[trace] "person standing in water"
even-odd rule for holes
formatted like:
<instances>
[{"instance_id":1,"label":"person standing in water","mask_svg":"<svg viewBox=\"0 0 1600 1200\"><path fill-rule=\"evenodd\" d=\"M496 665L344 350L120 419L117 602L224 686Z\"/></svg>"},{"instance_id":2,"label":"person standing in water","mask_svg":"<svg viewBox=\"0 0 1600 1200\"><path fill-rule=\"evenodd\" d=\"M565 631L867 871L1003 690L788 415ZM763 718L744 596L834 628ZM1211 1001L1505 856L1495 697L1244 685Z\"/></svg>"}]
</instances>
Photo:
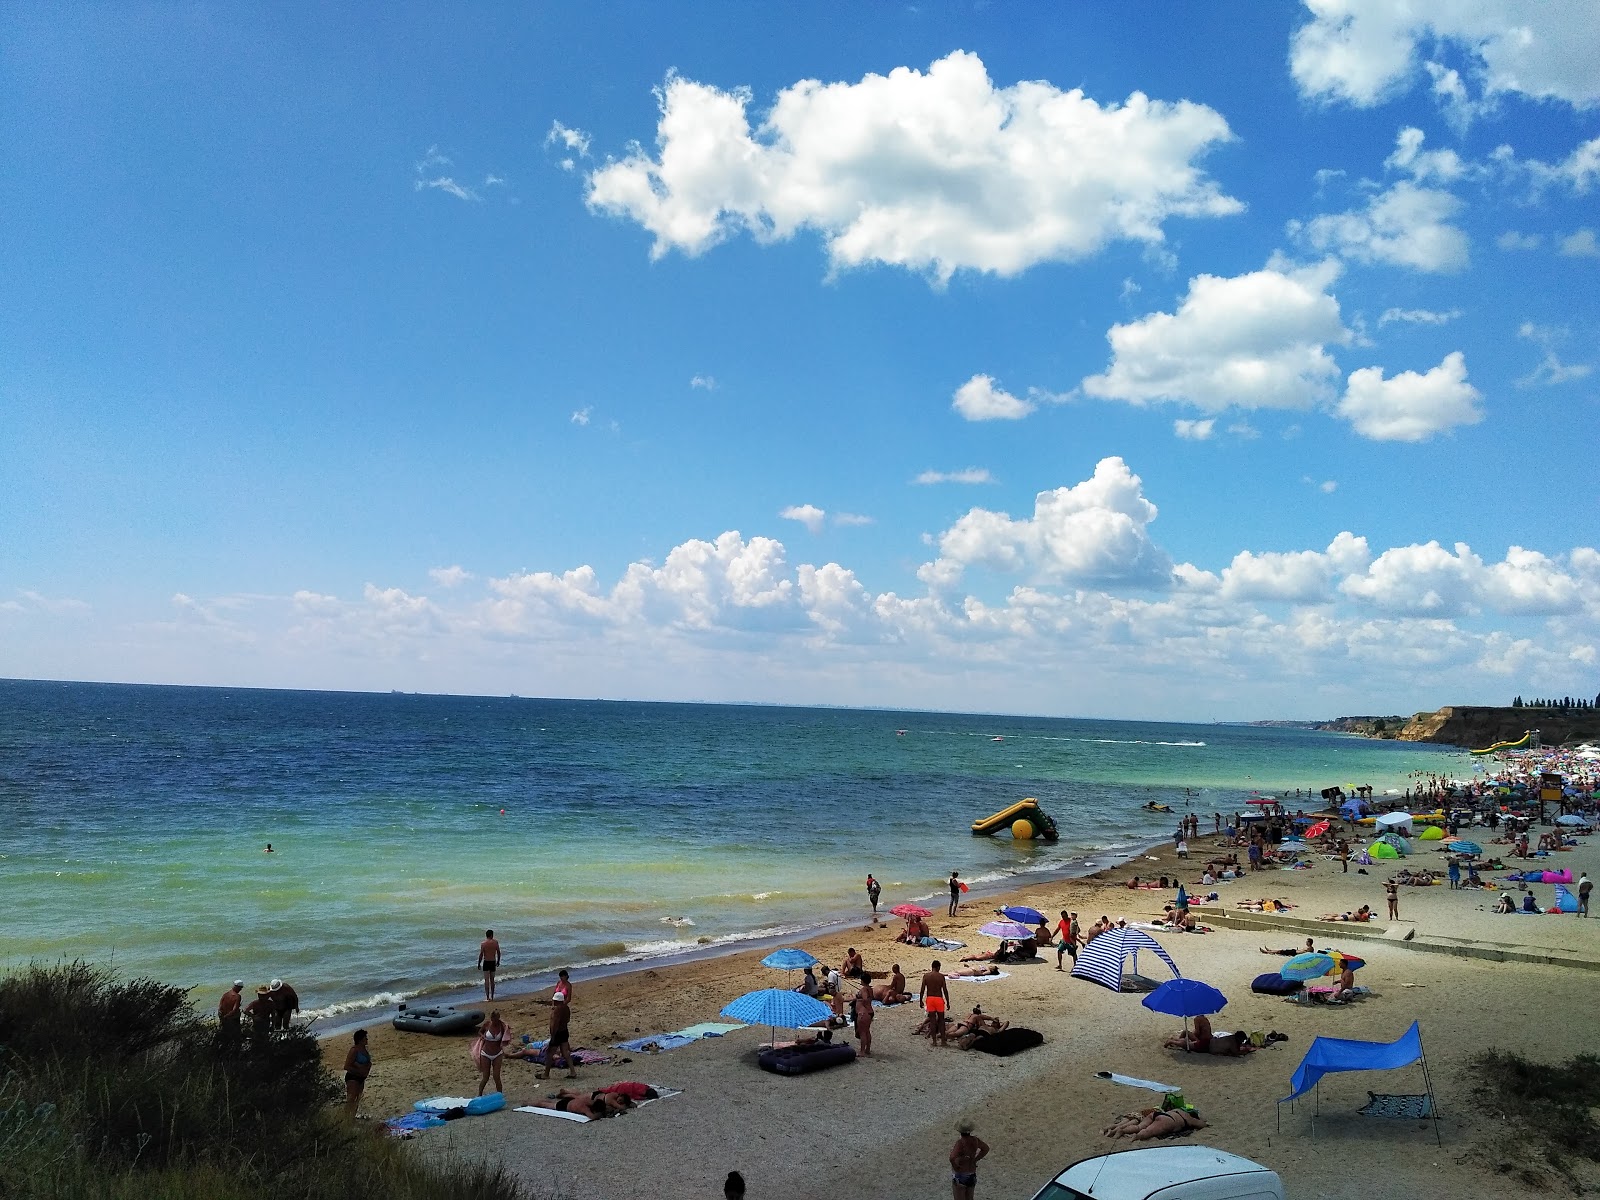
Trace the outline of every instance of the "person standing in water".
<instances>
[{"instance_id":1,"label":"person standing in water","mask_svg":"<svg viewBox=\"0 0 1600 1200\"><path fill-rule=\"evenodd\" d=\"M870 872L866 881L866 891L871 906L873 921L877 921L879 899L882 887Z\"/></svg>"},{"instance_id":2,"label":"person standing in water","mask_svg":"<svg viewBox=\"0 0 1600 1200\"><path fill-rule=\"evenodd\" d=\"M970 1122L963 1122L958 1125L958 1138L951 1150L949 1157L952 1174L952 1190L953 1200L973 1200L977 1177L976 1164L989 1153L990 1147L974 1134L974 1125Z\"/></svg>"},{"instance_id":3,"label":"person standing in water","mask_svg":"<svg viewBox=\"0 0 1600 1200\"><path fill-rule=\"evenodd\" d=\"M486 1001L492 1002L495 998L495 974L501 959L501 949L492 929L487 929L483 940L480 944L478 956L478 968L483 974Z\"/></svg>"}]
</instances>

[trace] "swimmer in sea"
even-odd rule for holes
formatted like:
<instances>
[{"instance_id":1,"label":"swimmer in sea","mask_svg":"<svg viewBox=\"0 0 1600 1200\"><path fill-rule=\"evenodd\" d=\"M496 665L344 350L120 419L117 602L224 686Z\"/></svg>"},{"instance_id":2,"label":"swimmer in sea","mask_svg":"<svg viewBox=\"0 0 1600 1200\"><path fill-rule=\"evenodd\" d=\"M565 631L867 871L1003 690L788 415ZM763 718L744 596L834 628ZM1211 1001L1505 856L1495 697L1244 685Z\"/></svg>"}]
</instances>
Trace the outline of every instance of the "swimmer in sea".
<instances>
[{"instance_id":1,"label":"swimmer in sea","mask_svg":"<svg viewBox=\"0 0 1600 1200\"><path fill-rule=\"evenodd\" d=\"M272 853L274 852L272 844L270 842L265 845L264 853Z\"/></svg>"}]
</instances>

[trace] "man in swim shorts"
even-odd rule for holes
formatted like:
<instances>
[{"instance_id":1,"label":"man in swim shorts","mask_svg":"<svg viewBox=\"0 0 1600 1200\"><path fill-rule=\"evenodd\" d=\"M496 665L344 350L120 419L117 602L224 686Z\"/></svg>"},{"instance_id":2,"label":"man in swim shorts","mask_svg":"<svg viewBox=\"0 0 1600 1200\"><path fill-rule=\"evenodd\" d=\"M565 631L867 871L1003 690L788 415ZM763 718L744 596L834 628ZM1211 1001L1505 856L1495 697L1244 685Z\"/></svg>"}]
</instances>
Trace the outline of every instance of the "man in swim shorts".
<instances>
[{"instance_id":1,"label":"man in swim shorts","mask_svg":"<svg viewBox=\"0 0 1600 1200\"><path fill-rule=\"evenodd\" d=\"M956 871L952 871L949 880L949 890L950 898L949 902L948 915L952 917L958 915L961 890L961 885Z\"/></svg>"},{"instance_id":2,"label":"man in swim shorts","mask_svg":"<svg viewBox=\"0 0 1600 1200\"><path fill-rule=\"evenodd\" d=\"M871 873L866 878L866 889L871 908L874 921L877 919L879 899L881 892L881 886Z\"/></svg>"},{"instance_id":3,"label":"man in swim shorts","mask_svg":"<svg viewBox=\"0 0 1600 1200\"><path fill-rule=\"evenodd\" d=\"M488 929L478 951L478 969L483 973L486 1001L494 1001L495 976L501 957L501 949L492 929Z\"/></svg>"},{"instance_id":4,"label":"man in swim shorts","mask_svg":"<svg viewBox=\"0 0 1600 1200\"><path fill-rule=\"evenodd\" d=\"M976 1164L989 1153L990 1147L974 1135L974 1126L969 1122L963 1122L958 1127L958 1138L949 1155L952 1174L952 1200L972 1200L977 1179Z\"/></svg>"},{"instance_id":5,"label":"man in swim shorts","mask_svg":"<svg viewBox=\"0 0 1600 1200\"><path fill-rule=\"evenodd\" d=\"M948 1007L948 985L941 971L941 962L935 959L930 969L923 975L919 992L919 1002L931 1018L930 1035L933 1045L942 1046L948 1044L945 1017Z\"/></svg>"}]
</instances>

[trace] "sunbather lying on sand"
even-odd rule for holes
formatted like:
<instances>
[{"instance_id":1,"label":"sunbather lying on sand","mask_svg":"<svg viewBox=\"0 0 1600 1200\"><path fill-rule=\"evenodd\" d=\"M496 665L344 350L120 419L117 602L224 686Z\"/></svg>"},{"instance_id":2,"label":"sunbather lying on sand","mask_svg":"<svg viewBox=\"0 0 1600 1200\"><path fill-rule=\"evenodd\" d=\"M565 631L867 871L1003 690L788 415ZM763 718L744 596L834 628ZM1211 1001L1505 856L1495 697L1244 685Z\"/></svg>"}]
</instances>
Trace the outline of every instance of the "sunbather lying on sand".
<instances>
[{"instance_id":1,"label":"sunbather lying on sand","mask_svg":"<svg viewBox=\"0 0 1600 1200\"><path fill-rule=\"evenodd\" d=\"M1130 1137L1134 1140L1146 1140L1176 1136L1192 1130L1206 1128L1207 1124L1198 1114L1175 1108L1167 1111L1151 1108L1124 1115L1103 1130L1106 1137Z\"/></svg>"},{"instance_id":2,"label":"sunbather lying on sand","mask_svg":"<svg viewBox=\"0 0 1600 1200\"><path fill-rule=\"evenodd\" d=\"M950 1026L948 1031L949 1035L962 1050L970 1049L979 1036L991 1033L996 1033L1008 1027L1009 1023L982 1013L981 1006L975 1006L971 1014L966 1018Z\"/></svg>"},{"instance_id":3,"label":"sunbather lying on sand","mask_svg":"<svg viewBox=\"0 0 1600 1200\"><path fill-rule=\"evenodd\" d=\"M1315 953L1314 939L1308 937L1303 948L1292 948L1274 949L1264 946L1260 947L1260 953L1286 957L1291 957L1303 953Z\"/></svg>"},{"instance_id":4,"label":"sunbather lying on sand","mask_svg":"<svg viewBox=\"0 0 1600 1200\"><path fill-rule=\"evenodd\" d=\"M992 965L985 967L974 967L945 972L946 978L976 978L996 976L1003 974L998 966Z\"/></svg>"},{"instance_id":5,"label":"sunbather lying on sand","mask_svg":"<svg viewBox=\"0 0 1600 1200\"><path fill-rule=\"evenodd\" d=\"M1225 1056L1243 1056L1256 1051L1257 1047L1252 1044L1248 1034L1242 1030L1227 1034L1215 1035L1212 1039L1207 1052L1214 1055Z\"/></svg>"},{"instance_id":6,"label":"sunbather lying on sand","mask_svg":"<svg viewBox=\"0 0 1600 1200\"><path fill-rule=\"evenodd\" d=\"M534 1100L531 1107L567 1112L593 1119L601 1119L618 1115L632 1106L632 1101L626 1095L598 1091L578 1093L563 1089L555 1096Z\"/></svg>"},{"instance_id":7,"label":"sunbather lying on sand","mask_svg":"<svg viewBox=\"0 0 1600 1200\"><path fill-rule=\"evenodd\" d=\"M1252 901L1247 900L1235 902L1235 907L1251 911L1267 912L1287 911L1297 906L1279 899L1264 898Z\"/></svg>"},{"instance_id":8,"label":"sunbather lying on sand","mask_svg":"<svg viewBox=\"0 0 1600 1200\"><path fill-rule=\"evenodd\" d=\"M1353 922L1366 922L1371 920L1372 914L1370 906L1363 905L1353 913L1349 912L1322 915L1316 919L1324 921Z\"/></svg>"}]
</instances>

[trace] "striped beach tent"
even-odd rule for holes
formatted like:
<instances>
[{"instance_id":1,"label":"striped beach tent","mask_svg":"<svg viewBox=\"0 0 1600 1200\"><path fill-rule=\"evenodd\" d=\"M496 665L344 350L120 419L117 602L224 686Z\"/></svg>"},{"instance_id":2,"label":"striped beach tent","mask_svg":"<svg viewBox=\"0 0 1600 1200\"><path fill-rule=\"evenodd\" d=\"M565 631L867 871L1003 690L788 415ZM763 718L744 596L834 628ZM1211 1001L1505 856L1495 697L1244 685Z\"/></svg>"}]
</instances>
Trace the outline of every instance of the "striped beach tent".
<instances>
[{"instance_id":1,"label":"striped beach tent","mask_svg":"<svg viewBox=\"0 0 1600 1200\"><path fill-rule=\"evenodd\" d=\"M1165 963L1175 977L1180 977L1181 973L1167 951L1146 931L1134 928L1120 928L1107 931L1097 936L1080 950L1071 975L1090 980L1113 991L1123 991L1125 960L1132 958L1128 975L1139 975L1137 957L1140 950L1150 951Z\"/></svg>"}]
</instances>

